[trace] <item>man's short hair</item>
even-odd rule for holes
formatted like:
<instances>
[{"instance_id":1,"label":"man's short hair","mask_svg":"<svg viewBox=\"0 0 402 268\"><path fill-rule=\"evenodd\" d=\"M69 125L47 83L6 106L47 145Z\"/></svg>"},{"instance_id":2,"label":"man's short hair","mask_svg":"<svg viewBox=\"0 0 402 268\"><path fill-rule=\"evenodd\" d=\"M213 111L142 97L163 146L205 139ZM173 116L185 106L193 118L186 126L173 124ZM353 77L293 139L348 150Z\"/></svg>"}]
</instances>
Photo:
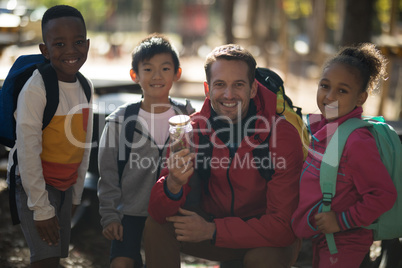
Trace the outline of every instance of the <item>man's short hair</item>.
<instances>
[{"instance_id":1,"label":"man's short hair","mask_svg":"<svg viewBox=\"0 0 402 268\"><path fill-rule=\"evenodd\" d=\"M240 45L232 44L229 44L217 47L210 53L208 55L204 66L206 77L208 84L210 83L211 75L211 65L219 59L232 60L244 61L248 66L248 76L250 85L254 82L255 76L256 62L252 54Z\"/></svg>"},{"instance_id":2,"label":"man's short hair","mask_svg":"<svg viewBox=\"0 0 402 268\"><path fill-rule=\"evenodd\" d=\"M175 48L165 36L157 33L154 33L143 39L140 43L134 50L132 54L132 68L136 74L138 71L138 67L139 63L145 60L149 60L150 59L157 54L167 53L171 55L173 60L175 73L177 73L180 66L179 58L178 53Z\"/></svg>"},{"instance_id":3,"label":"man's short hair","mask_svg":"<svg viewBox=\"0 0 402 268\"><path fill-rule=\"evenodd\" d=\"M66 5L55 5L47 10L44 14L42 18L41 26L42 28L42 37L44 41L45 39L45 34L44 30L46 25L50 20L65 17L75 17L81 20L83 24L85 29L86 29L85 21L80 11L73 7Z\"/></svg>"}]
</instances>

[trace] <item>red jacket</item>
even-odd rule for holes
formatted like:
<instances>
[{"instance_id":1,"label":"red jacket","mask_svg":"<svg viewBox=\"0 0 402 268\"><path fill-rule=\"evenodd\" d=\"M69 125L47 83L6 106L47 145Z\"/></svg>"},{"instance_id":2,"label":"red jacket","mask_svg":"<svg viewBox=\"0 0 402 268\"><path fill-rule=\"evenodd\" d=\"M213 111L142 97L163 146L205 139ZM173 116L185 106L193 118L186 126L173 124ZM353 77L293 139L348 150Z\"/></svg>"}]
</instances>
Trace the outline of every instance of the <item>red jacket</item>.
<instances>
[{"instance_id":1,"label":"red jacket","mask_svg":"<svg viewBox=\"0 0 402 268\"><path fill-rule=\"evenodd\" d=\"M386 169L382 162L374 139L369 130L365 128L359 128L351 133L346 143L340 160L336 188L336 193L332 201L331 210L336 211L338 223L342 231L362 226L368 226L384 212L391 209L396 199L396 190ZM300 179L300 199L298 207L293 216L292 226L297 236L303 238L309 238L316 237L321 240L324 235L317 230L314 218L315 214L321 212L322 202L322 196L319 179L321 160L327 144L334 133L338 125L350 118L361 118L362 108L357 108L348 114L330 123L320 115L308 115L308 125L312 134L312 139L307 157L303 167L302 175ZM334 234L338 239L344 235L349 237L352 232ZM367 230L367 235L371 234L371 230Z\"/></svg>"},{"instance_id":2,"label":"red jacket","mask_svg":"<svg viewBox=\"0 0 402 268\"><path fill-rule=\"evenodd\" d=\"M297 206L299 189L298 181L303 163L303 155L301 142L297 130L283 118L276 115L276 95L264 88L259 86L257 95L254 99L257 119L253 133L243 139L233 158L230 158L229 150L217 136L215 132L205 120L211 117L211 108L210 101L206 99L201 111L192 116L195 144L198 144L198 132L214 141L214 145L211 164L211 174L208 181L208 195L204 190L201 199L201 205L204 211L213 215L216 226L216 236L215 245L220 247L233 248L281 247L290 245L296 239L290 225L291 215ZM183 188L183 196L178 200L172 200L165 192L164 183L167 170L152 189L149 205L149 213L157 222L164 223L166 217L176 214L179 207L183 206L191 189L187 183ZM275 167L274 173L268 181L261 176L256 166L258 162L253 161L252 150L269 136L269 153L271 165ZM197 179L197 172L190 178L190 182Z\"/></svg>"}]
</instances>

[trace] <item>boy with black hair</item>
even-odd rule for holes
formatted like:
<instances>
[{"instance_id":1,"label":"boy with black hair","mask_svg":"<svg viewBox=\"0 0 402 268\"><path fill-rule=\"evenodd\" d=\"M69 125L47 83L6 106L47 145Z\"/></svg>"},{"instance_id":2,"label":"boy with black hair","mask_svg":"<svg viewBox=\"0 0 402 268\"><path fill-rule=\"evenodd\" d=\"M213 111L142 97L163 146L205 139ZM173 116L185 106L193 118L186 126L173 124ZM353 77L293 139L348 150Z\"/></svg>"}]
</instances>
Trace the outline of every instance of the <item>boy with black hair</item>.
<instances>
[{"instance_id":1,"label":"boy with black hair","mask_svg":"<svg viewBox=\"0 0 402 268\"><path fill-rule=\"evenodd\" d=\"M18 165L16 169L16 192L18 212L23 232L31 253L31 267L59 267L60 258L67 258L70 239L72 213L81 200L85 175L88 167L91 140L92 136L92 111L82 86L77 78L77 74L87 58L89 47L84 19L79 11L71 6L63 5L57 5L48 9L43 16L42 23L42 33L43 43L39 45L41 53L50 63L54 70L58 80L59 100L56 112L48 126L42 130L42 121L46 104L46 93L43 80L39 71L35 70L30 79L26 83L18 97L17 109L15 114L17 139L16 144L10 153L8 171L14 165L13 154L18 150ZM93 96L93 84L88 80L91 90Z\"/></svg>"},{"instance_id":2,"label":"boy with black hair","mask_svg":"<svg viewBox=\"0 0 402 268\"><path fill-rule=\"evenodd\" d=\"M107 239L112 240L110 256L110 267L144 267L140 252L142 236L145 221L148 215L147 211L150 193L152 187L158 178L162 167L166 166L166 153L169 142L168 121L170 117L182 113L189 114L195 111L188 102L184 105L177 103L169 98L169 93L173 83L181 77L181 71L178 54L167 38L159 34L152 34L141 41L134 51L132 57L132 67L130 74L133 81L140 84L143 92L143 99L137 103L129 103L121 106L108 117L100 142L99 153L99 160L100 178L98 186L101 220L103 228L103 234ZM127 154L123 153L127 145ZM131 134L131 139L127 137ZM130 124L134 125L131 129Z\"/></svg>"}]
</instances>

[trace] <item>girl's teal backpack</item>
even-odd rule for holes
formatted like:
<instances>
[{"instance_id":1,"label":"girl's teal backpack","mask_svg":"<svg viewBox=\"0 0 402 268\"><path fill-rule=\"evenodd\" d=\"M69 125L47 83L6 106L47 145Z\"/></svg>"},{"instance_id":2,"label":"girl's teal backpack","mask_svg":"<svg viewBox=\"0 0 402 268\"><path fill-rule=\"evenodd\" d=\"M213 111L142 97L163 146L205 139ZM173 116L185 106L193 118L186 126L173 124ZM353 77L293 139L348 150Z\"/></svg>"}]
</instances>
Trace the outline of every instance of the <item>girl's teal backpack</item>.
<instances>
[{"instance_id":1,"label":"girl's teal backpack","mask_svg":"<svg viewBox=\"0 0 402 268\"><path fill-rule=\"evenodd\" d=\"M375 139L382 161L387 169L392 179L397 191L397 199L393 207L388 211L383 214L374 222L370 225L363 228L373 229L374 240L384 240L402 237L402 146L398 135L392 127L388 125L382 117L367 117L362 120L355 118L349 119L340 125L329 142L323 157L320 170L320 180L321 190L323 194L323 212L330 211L332 198L335 194L337 174L340 158L348 136L357 128L368 127ZM331 254L338 253L335 244L333 234L326 234L327 243Z\"/></svg>"}]
</instances>

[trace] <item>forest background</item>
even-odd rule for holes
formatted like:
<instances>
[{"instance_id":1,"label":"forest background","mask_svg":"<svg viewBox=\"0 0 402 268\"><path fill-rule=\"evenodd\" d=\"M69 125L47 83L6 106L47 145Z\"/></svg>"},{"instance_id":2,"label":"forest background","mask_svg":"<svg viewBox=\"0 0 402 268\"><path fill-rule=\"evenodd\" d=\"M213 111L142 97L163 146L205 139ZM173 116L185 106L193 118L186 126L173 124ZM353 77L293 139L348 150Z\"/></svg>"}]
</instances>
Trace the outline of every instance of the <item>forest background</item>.
<instances>
[{"instance_id":1,"label":"forest background","mask_svg":"<svg viewBox=\"0 0 402 268\"><path fill-rule=\"evenodd\" d=\"M148 33L159 32L170 36L180 51L181 58L191 57L200 59L199 77L203 78L202 64L206 54L216 46L228 43L238 43L248 48L258 60L259 65L269 67L280 73L285 82L285 87L291 88L290 96L295 95L297 100L299 95L306 95L314 99L316 83L306 85L309 89L313 87L311 92L300 88L300 79L318 80L322 64L342 46L368 42L376 44L388 58L388 79L381 86L372 102L366 104L369 115L383 115L389 120L402 119L402 0L396 0L70 0L64 2L78 8L84 15L91 38L91 47L95 55L105 55L113 57L128 56L139 40ZM23 1L9 0L0 2L24 4L32 10L39 10L43 12L46 8L63 2L59 0L29 0ZM305 100L301 98L299 106L310 106L315 104L304 104ZM307 107L303 112L310 112L315 109Z\"/></svg>"}]
</instances>

